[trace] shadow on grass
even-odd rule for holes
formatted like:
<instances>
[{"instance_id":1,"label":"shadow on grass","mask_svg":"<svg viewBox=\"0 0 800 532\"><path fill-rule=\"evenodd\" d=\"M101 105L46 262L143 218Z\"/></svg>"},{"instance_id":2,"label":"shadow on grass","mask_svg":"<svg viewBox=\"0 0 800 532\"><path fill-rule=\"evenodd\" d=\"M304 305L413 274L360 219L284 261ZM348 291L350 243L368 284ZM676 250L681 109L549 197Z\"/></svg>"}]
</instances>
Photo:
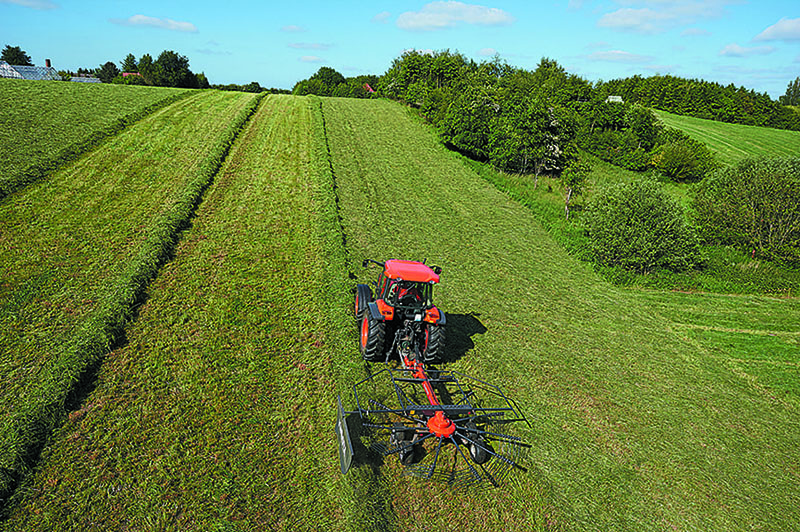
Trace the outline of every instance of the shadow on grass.
<instances>
[{"instance_id":1,"label":"shadow on grass","mask_svg":"<svg viewBox=\"0 0 800 532\"><path fill-rule=\"evenodd\" d=\"M472 337L476 335L486 333L487 329L478 319L479 315L471 313L467 314L454 314L446 313L447 326L445 351L440 361L442 363L451 363L458 360L475 347Z\"/></svg>"}]
</instances>

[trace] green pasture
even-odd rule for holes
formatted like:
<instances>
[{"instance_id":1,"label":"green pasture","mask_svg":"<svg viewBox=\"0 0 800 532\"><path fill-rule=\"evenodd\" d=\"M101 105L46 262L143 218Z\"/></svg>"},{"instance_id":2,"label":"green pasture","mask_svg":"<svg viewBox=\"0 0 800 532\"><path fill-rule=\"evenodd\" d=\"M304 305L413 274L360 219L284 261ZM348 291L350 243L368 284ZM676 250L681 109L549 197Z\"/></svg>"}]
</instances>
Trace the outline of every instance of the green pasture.
<instances>
[{"instance_id":1,"label":"green pasture","mask_svg":"<svg viewBox=\"0 0 800 532\"><path fill-rule=\"evenodd\" d=\"M340 239L335 238L335 211L318 105L300 98L269 96L239 138L167 266L149 290L147 301L128 333L126 345L110 353L98 375L96 388L56 435L43 454L42 465L8 522L9 529L44 530L88 529L97 526L107 530L257 530L340 529L343 514L336 485L340 482L333 446L332 407L335 395L331 367L345 355L341 334L345 293L341 271ZM337 308L335 315L326 308L333 303Z\"/></svg>"},{"instance_id":2,"label":"green pasture","mask_svg":"<svg viewBox=\"0 0 800 532\"><path fill-rule=\"evenodd\" d=\"M776 156L800 157L800 132L775 129L727 123L671 114L663 111L653 110L655 114L665 125L682 130L694 139L704 142L717 156L719 161L730 166L747 157Z\"/></svg>"},{"instance_id":3,"label":"green pasture","mask_svg":"<svg viewBox=\"0 0 800 532\"><path fill-rule=\"evenodd\" d=\"M45 179L5 198L0 204L0 340L0 381L4 390L0 397L0 465L5 473L0 480L0 492L7 488L11 478L24 473L28 450L40 443L55 415L50 411L62 403L90 365L94 350L106 348L135 307L140 288L153 275L179 224L185 222L194 203L198 183L211 177L205 176L227 139L229 127L253 99L253 95L207 92L183 99L151 115L82 158Z\"/></svg>"},{"instance_id":4,"label":"green pasture","mask_svg":"<svg viewBox=\"0 0 800 532\"><path fill-rule=\"evenodd\" d=\"M800 518L796 460L800 307L795 299L635 290L614 287L574 255L580 256L579 226L564 221L559 181L542 178L538 184L489 170L443 148L432 131L395 102L269 95L242 130L166 264L138 302L138 314L114 349L103 356L79 403L48 440L35 470L19 485L0 530L472 530L793 530ZM349 288L374 279L376 271L361 268L363 258L425 259L444 268L436 302L448 315L447 367L499 385L521 406L532 425L513 429L531 445L524 464L500 489L458 489L406 476L395 459L357 464L345 477L340 476L333 427L337 394L353 408L350 386L377 368L359 361ZM128 168L123 158L106 160L104 173L82 170L120 150L132 157L149 152L162 178L148 180L154 190L136 187L130 195L171 197L182 169L165 161L208 149L210 134L195 129L205 120L226 126L253 98L206 92L174 103L114 137L67 168L3 201L2 216L12 217L10 202L56 220L103 212L124 218L103 237L119 244L104 253L122 263L132 256L123 243L136 247L136 218L100 177ZM40 274L55 273L67 292L76 282L90 299L107 287L80 280L84 262L110 280L120 266L94 258L85 239L63 243L66 264L45 263ZM20 257L69 235L54 222L40 225L41 241L23 238L32 230L18 222L3 234L4 272L33 271ZM42 304L62 292L23 284L31 274L0 290L1 317L45 314ZM59 317L62 343L95 304L91 299L79 317ZM58 189L75 205L91 205L95 194L105 194L105 208L60 207ZM598 164L592 184L625 178ZM0 376L5 391L19 365L15 358ZM45 318L38 318L34 340L46 348ZM168 120L149 135L133 135L152 120ZM208 106L203 118L181 106ZM44 367L49 350L29 359ZM21 361L27 346L13 349Z\"/></svg>"},{"instance_id":5,"label":"green pasture","mask_svg":"<svg viewBox=\"0 0 800 532\"><path fill-rule=\"evenodd\" d=\"M673 328L672 322L628 291L614 288L569 255L547 234L530 211L478 177L463 161L440 146L431 132L408 118L401 107L389 103L329 99L324 107L351 271L362 282L374 275L359 270L361 258L426 258L444 269L437 299L448 314L449 345L459 346L453 368L499 383L523 406L534 427L524 435L533 444L528 470L503 490L469 494L466 509L460 510L466 497L444 487L433 490L424 483L397 475L394 465L386 466L381 481L389 484L398 530L468 526L479 521L484 528L526 530L555 526L581 530L756 529L790 530L800 516L794 503L798 495L794 474L794 442L799 435L792 404L776 401L752 386L751 379L713 356L714 339L702 343ZM797 316L797 308L777 300L772 311Z\"/></svg>"},{"instance_id":6,"label":"green pasture","mask_svg":"<svg viewBox=\"0 0 800 532\"><path fill-rule=\"evenodd\" d=\"M75 83L44 82L0 78L0 154L0 198L18 188L38 179L89 149L103 139L118 132L156 109L188 95L189 91L180 89Z\"/></svg>"}]
</instances>

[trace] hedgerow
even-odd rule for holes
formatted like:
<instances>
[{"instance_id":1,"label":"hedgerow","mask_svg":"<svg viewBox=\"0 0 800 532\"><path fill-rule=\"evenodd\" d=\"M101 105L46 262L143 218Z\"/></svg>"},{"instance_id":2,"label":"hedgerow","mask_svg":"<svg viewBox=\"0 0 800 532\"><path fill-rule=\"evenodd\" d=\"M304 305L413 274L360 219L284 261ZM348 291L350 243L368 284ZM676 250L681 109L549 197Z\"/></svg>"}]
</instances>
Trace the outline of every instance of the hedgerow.
<instances>
[{"instance_id":1,"label":"hedgerow","mask_svg":"<svg viewBox=\"0 0 800 532\"><path fill-rule=\"evenodd\" d=\"M699 186L694 203L703 237L710 242L734 245L743 251L796 266L800 264L800 158L761 158L744 160L734 166L722 169L705 179Z\"/></svg>"}]
</instances>

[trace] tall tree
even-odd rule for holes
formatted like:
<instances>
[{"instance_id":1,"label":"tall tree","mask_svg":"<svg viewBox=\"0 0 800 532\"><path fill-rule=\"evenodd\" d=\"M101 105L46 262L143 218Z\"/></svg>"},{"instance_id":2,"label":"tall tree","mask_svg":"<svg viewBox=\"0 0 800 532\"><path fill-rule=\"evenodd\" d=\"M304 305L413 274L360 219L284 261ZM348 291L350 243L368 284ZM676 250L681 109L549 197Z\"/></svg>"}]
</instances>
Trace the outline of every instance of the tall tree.
<instances>
[{"instance_id":1,"label":"tall tree","mask_svg":"<svg viewBox=\"0 0 800 532\"><path fill-rule=\"evenodd\" d=\"M785 94L779 98L781 104L786 105L796 106L800 106L800 76L793 81L788 84L787 90Z\"/></svg>"},{"instance_id":2,"label":"tall tree","mask_svg":"<svg viewBox=\"0 0 800 532\"><path fill-rule=\"evenodd\" d=\"M140 59L138 63L138 71L144 79L148 85L154 85L156 76L156 68L154 65L152 57L148 54L144 54Z\"/></svg>"},{"instance_id":3,"label":"tall tree","mask_svg":"<svg viewBox=\"0 0 800 532\"><path fill-rule=\"evenodd\" d=\"M99 67L96 72L97 77L104 83L110 83L114 78L120 74L119 70L113 62L109 61Z\"/></svg>"},{"instance_id":4,"label":"tall tree","mask_svg":"<svg viewBox=\"0 0 800 532\"><path fill-rule=\"evenodd\" d=\"M134 55L129 53L121 63L121 68L122 72L134 73L138 72L138 68L139 68Z\"/></svg>"},{"instance_id":5,"label":"tall tree","mask_svg":"<svg viewBox=\"0 0 800 532\"><path fill-rule=\"evenodd\" d=\"M30 56L18 46L14 46L6 45L2 52L0 59L1 60L5 61L11 65L24 66L33 66Z\"/></svg>"},{"instance_id":6,"label":"tall tree","mask_svg":"<svg viewBox=\"0 0 800 532\"><path fill-rule=\"evenodd\" d=\"M173 51L164 50L159 56L154 64L156 68L155 80L157 85L170 87L193 88L198 88L198 82L197 77L190 71L188 58L180 55Z\"/></svg>"}]
</instances>

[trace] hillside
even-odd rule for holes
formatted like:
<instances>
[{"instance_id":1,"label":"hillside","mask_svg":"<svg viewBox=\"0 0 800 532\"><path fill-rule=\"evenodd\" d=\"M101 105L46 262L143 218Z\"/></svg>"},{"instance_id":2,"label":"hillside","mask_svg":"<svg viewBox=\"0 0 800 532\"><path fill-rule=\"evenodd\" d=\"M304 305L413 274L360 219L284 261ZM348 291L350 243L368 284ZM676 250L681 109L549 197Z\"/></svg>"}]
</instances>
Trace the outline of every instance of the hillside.
<instances>
[{"instance_id":1,"label":"hillside","mask_svg":"<svg viewBox=\"0 0 800 532\"><path fill-rule=\"evenodd\" d=\"M399 105L388 101L268 96L241 132L168 262L151 285L124 337L103 359L68 418L47 443L36 470L19 489L0 530L126 529L429 530L441 529L534 530L792 529L798 521L796 472L798 335L798 300L627 291L610 285L556 244L531 211L490 184ZM448 318L449 367L499 385L519 403L533 427L518 430L531 445L526 467L500 489L466 491L407 477L393 458L339 475L333 429L336 394L351 402L350 386L368 374L359 357L348 287L372 279L361 260L391 258L426 259L444 268L436 299ZM156 157L203 136L185 129L183 137L157 133L135 150ZM42 206L54 187L69 185L72 174L57 173L41 185L22 191ZM239 100L222 102L210 91L196 101L210 104L206 119L235 115ZM152 187L174 182L180 171L167 166L153 172ZM102 147L79 160L75 172L89 172L93 158L109 153ZM136 137L133 129L119 134L119 147ZM120 189L89 182L88 190ZM104 165L110 175L125 162ZM73 270L68 265L57 273L67 278Z\"/></svg>"},{"instance_id":2,"label":"hillside","mask_svg":"<svg viewBox=\"0 0 800 532\"><path fill-rule=\"evenodd\" d=\"M728 165L733 164L746 157L773 156L787 156L800 157L800 132L774 129L761 127L733 124L672 114L657 110L652 110L665 125L679 129L696 139L705 143L718 157L721 162Z\"/></svg>"}]
</instances>

